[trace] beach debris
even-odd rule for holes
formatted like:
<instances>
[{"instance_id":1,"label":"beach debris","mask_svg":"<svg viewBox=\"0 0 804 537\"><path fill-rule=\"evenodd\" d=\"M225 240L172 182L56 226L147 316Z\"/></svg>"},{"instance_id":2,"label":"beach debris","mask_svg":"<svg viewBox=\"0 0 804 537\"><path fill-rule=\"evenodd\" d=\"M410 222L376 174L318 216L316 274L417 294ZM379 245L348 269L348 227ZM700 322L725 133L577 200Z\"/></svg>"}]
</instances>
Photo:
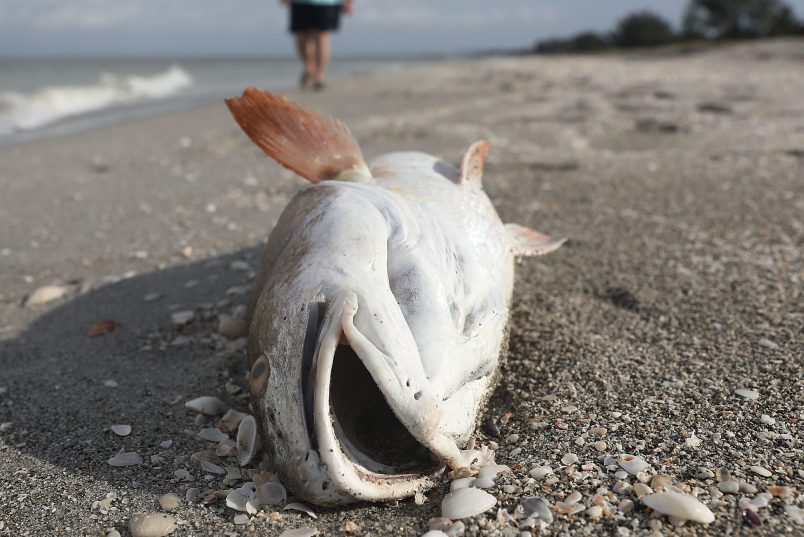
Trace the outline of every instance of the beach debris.
<instances>
[{"instance_id":1,"label":"beach debris","mask_svg":"<svg viewBox=\"0 0 804 537\"><path fill-rule=\"evenodd\" d=\"M217 425L226 432L234 432L239 426L243 418L244 418L248 415L233 409L229 409L222 417Z\"/></svg>"},{"instance_id":2,"label":"beach debris","mask_svg":"<svg viewBox=\"0 0 804 537\"><path fill-rule=\"evenodd\" d=\"M664 474L657 474L651 478L650 486L653 490L660 491L665 489L672 485L673 480L671 476Z\"/></svg>"},{"instance_id":3,"label":"beach debris","mask_svg":"<svg viewBox=\"0 0 804 537\"><path fill-rule=\"evenodd\" d=\"M762 414L760 418L760 422L767 425L775 425L776 421L775 418L774 418L767 414Z\"/></svg>"},{"instance_id":4,"label":"beach debris","mask_svg":"<svg viewBox=\"0 0 804 537\"><path fill-rule=\"evenodd\" d=\"M215 397L207 396L203 396L191 400L185 403L185 408L192 411L209 416L215 416L223 414L227 407L221 400Z\"/></svg>"},{"instance_id":5,"label":"beach debris","mask_svg":"<svg viewBox=\"0 0 804 537\"><path fill-rule=\"evenodd\" d=\"M641 499L648 495L653 493L653 490L648 486L643 483L636 483L633 488L634 492L640 500Z\"/></svg>"},{"instance_id":6,"label":"beach debris","mask_svg":"<svg viewBox=\"0 0 804 537\"><path fill-rule=\"evenodd\" d=\"M643 472L652 467L642 457L628 454L624 454L617 457L617 462L621 468L630 474L635 476L641 472Z\"/></svg>"},{"instance_id":7,"label":"beach debris","mask_svg":"<svg viewBox=\"0 0 804 537\"><path fill-rule=\"evenodd\" d=\"M715 518L710 509L695 498L686 494L671 492L659 492L645 496L641 499L642 503L659 513L682 520L689 520L706 524L713 522Z\"/></svg>"},{"instance_id":8,"label":"beach debris","mask_svg":"<svg viewBox=\"0 0 804 537\"><path fill-rule=\"evenodd\" d=\"M471 476L469 477L454 479L450 484L450 491L468 487L472 485L476 478Z\"/></svg>"},{"instance_id":9,"label":"beach debris","mask_svg":"<svg viewBox=\"0 0 804 537\"><path fill-rule=\"evenodd\" d=\"M510 467L503 465L490 465L480 469L472 486L483 489L494 486L497 475L504 472L511 473Z\"/></svg>"},{"instance_id":10,"label":"beach debris","mask_svg":"<svg viewBox=\"0 0 804 537\"><path fill-rule=\"evenodd\" d=\"M576 454L572 453L566 453L562 458L561 460L562 464L566 465L567 466L574 464L576 464L579 460L578 456Z\"/></svg>"},{"instance_id":11,"label":"beach debris","mask_svg":"<svg viewBox=\"0 0 804 537\"><path fill-rule=\"evenodd\" d=\"M458 519L466 518L480 514L495 506L497 502L496 498L490 494L480 489L469 487L456 490L449 493L445 496L442 502L442 516L455 520Z\"/></svg>"},{"instance_id":12,"label":"beach debris","mask_svg":"<svg viewBox=\"0 0 804 537\"><path fill-rule=\"evenodd\" d=\"M601 518L603 514L603 508L598 505L593 505L586 510L586 514L590 519L595 520Z\"/></svg>"},{"instance_id":13,"label":"beach debris","mask_svg":"<svg viewBox=\"0 0 804 537\"><path fill-rule=\"evenodd\" d=\"M105 319L96 322L91 325L88 331L88 337L97 337L109 333L116 331L121 325L117 322L113 320L109 319Z\"/></svg>"},{"instance_id":14,"label":"beach debris","mask_svg":"<svg viewBox=\"0 0 804 537\"><path fill-rule=\"evenodd\" d=\"M103 382L104 386L110 388L115 388L119 386L118 382L112 379L108 379Z\"/></svg>"},{"instance_id":15,"label":"beach debris","mask_svg":"<svg viewBox=\"0 0 804 537\"><path fill-rule=\"evenodd\" d=\"M237 525L244 525L248 523L250 519L248 515L246 514L238 514L240 515L235 515L233 518L233 523Z\"/></svg>"},{"instance_id":16,"label":"beach debris","mask_svg":"<svg viewBox=\"0 0 804 537\"><path fill-rule=\"evenodd\" d=\"M754 527L759 527L763 525L763 521L761 517L754 511L750 509L741 509L741 515L744 521Z\"/></svg>"},{"instance_id":17,"label":"beach debris","mask_svg":"<svg viewBox=\"0 0 804 537\"><path fill-rule=\"evenodd\" d=\"M170 511L178 508L181 502L179 496L173 493L168 493L163 495L159 499L159 503L162 509Z\"/></svg>"},{"instance_id":18,"label":"beach debris","mask_svg":"<svg viewBox=\"0 0 804 537\"><path fill-rule=\"evenodd\" d=\"M542 520L548 525L552 523L554 519L549 503L544 499L537 497L528 497L521 501L525 516L530 517L536 516L538 519Z\"/></svg>"},{"instance_id":19,"label":"beach debris","mask_svg":"<svg viewBox=\"0 0 804 537\"><path fill-rule=\"evenodd\" d=\"M539 480L543 479L548 475L553 474L552 468L548 466L542 466L533 468L529 471L529 475L534 478Z\"/></svg>"},{"instance_id":20,"label":"beach debris","mask_svg":"<svg viewBox=\"0 0 804 537\"><path fill-rule=\"evenodd\" d=\"M759 396L759 392L757 390L741 388L735 390L734 393L739 396L751 400L757 400Z\"/></svg>"},{"instance_id":21,"label":"beach debris","mask_svg":"<svg viewBox=\"0 0 804 537\"><path fill-rule=\"evenodd\" d=\"M285 511L289 510L293 510L302 512L315 519L317 519L317 516L313 510L308 506L302 503L297 502L293 502L286 505L283 510Z\"/></svg>"},{"instance_id":22,"label":"beach debris","mask_svg":"<svg viewBox=\"0 0 804 537\"><path fill-rule=\"evenodd\" d=\"M131 432L132 429L130 425L120 424L115 424L110 427L111 431L115 434L122 437L128 436Z\"/></svg>"},{"instance_id":23,"label":"beach debris","mask_svg":"<svg viewBox=\"0 0 804 537\"><path fill-rule=\"evenodd\" d=\"M257 449L256 421L253 416L248 415L241 420L238 428L237 439L237 455L238 463L242 466L246 466L252 459Z\"/></svg>"},{"instance_id":24,"label":"beach debris","mask_svg":"<svg viewBox=\"0 0 804 537\"><path fill-rule=\"evenodd\" d=\"M128 526L131 533L132 537L161 537L171 534L176 528L176 519L172 516L168 514L155 512L144 512L134 515L129 521Z\"/></svg>"},{"instance_id":25,"label":"beach debris","mask_svg":"<svg viewBox=\"0 0 804 537\"><path fill-rule=\"evenodd\" d=\"M355 533L359 531L359 527L354 521L348 520L343 523L341 527L341 531L347 533Z\"/></svg>"},{"instance_id":26,"label":"beach debris","mask_svg":"<svg viewBox=\"0 0 804 537\"><path fill-rule=\"evenodd\" d=\"M135 452L123 452L119 453L108 460L109 465L118 467L138 465L142 463L143 461L142 457L137 453Z\"/></svg>"},{"instance_id":27,"label":"beach debris","mask_svg":"<svg viewBox=\"0 0 804 537\"><path fill-rule=\"evenodd\" d=\"M201 467L204 471L212 474L221 475L226 474L226 470L222 467L208 460L203 460L205 461L201 461Z\"/></svg>"},{"instance_id":28,"label":"beach debris","mask_svg":"<svg viewBox=\"0 0 804 537\"><path fill-rule=\"evenodd\" d=\"M793 494L793 490L788 486L770 486L766 489L772 496L783 499L787 499L792 498Z\"/></svg>"},{"instance_id":29,"label":"beach debris","mask_svg":"<svg viewBox=\"0 0 804 537\"><path fill-rule=\"evenodd\" d=\"M278 537L313 537L319 534L317 529L305 526L299 528L293 529L289 529L282 532Z\"/></svg>"},{"instance_id":30,"label":"beach debris","mask_svg":"<svg viewBox=\"0 0 804 537\"><path fill-rule=\"evenodd\" d=\"M424 504L427 500L427 497L423 492L419 491L414 494L414 502L415 504L420 506Z\"/></svg>"},{"instance_id":31,"label":"beach debris","mask_svg":"<svg viewBox=\"0 0 804 537\"><path fill-rule=\"evenodd\" d=\"M52 301L57 300L65 296L70 290L70 286L56 285L46 285L38 288L31 293L27 298L24 303L25 306L31 306L42 305Z\"/></svg>"},{"instance_id":32,"label":"beach debris","mask_svg":"<svg viewBox=\"0 0 804 537\"><path fill-rule=\"evenodd\" d=\"M240 489L231 489L226 497L226 506L235 510L252 514L256 514L259 507L259 502L256 497L250 497L250 491L246 490L244 491L242 486Z\"/></svg>"},{"instance_id":33,"label":"beach debris","mask_svg":"<svg viewBox=\"0 0 804 537\"><path fill-rule=\"evenodd\" d=\"M686 438L684 443L686 447L693 449L699 447L702 442L700 438L695 435L695 431L693 431L688 438Z\"/></svg>"}]
</instances>

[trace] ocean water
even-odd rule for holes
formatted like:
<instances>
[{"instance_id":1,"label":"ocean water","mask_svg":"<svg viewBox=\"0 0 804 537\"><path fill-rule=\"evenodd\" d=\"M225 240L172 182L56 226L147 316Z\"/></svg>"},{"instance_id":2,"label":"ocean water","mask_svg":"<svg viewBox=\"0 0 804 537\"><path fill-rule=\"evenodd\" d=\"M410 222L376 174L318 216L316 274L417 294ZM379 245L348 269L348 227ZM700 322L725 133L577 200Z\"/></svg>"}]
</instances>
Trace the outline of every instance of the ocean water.
<instances>
[{"instance_id":1,"label":"ocean water","mask_svg":"<svg viewBox=\"0 0 804 537\"><path fill-rule=\"evenodd\" d=\"M300 74L300 63L294 58L211 58L127 59L0 59L0 145L25 141L47 136L61 135L90 128L183 109L214 102L239 93L249 85L275 90L287 89L296 85ZM336 58L330 63L329 78L335 78L384 70L395 70L434 60L428 59L346 59Z\"/></svg>"}]
</instances>

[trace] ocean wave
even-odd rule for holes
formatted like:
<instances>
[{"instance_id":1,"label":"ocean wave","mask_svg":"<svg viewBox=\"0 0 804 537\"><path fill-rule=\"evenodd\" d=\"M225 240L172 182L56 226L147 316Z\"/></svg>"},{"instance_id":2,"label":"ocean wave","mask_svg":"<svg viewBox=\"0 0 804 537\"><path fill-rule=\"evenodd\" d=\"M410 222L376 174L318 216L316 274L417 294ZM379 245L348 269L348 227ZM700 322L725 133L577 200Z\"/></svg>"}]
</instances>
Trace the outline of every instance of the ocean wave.
<instances>
[{"instance_id":1,"label":"ocean wave","mask_svg":"<svg viewBox=\"0 0 804 537\"><path fill-rule=\"evenodd\" d=\"M105 73L101 74L97 84L82 86L56 86L46 87L28 94L13 92L0 92L0 135L41 127L67 117L101 110L123 104L166 98L187 88L193 84L193 77L177 64L162 72L149 76L132 75L122 76Z\"/></svg>"}]
</instances>

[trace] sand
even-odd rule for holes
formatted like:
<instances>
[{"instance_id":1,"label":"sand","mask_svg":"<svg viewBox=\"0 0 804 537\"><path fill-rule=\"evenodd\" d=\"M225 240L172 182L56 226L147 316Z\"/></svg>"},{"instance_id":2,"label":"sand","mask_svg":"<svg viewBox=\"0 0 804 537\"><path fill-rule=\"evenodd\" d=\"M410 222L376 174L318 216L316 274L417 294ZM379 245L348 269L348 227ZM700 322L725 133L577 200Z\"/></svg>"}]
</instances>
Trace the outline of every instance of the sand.
<instances>
[{"instance_id":1,"label":"sand","mask_svg":"<svg viewBox=\"0 0 804 537\"><path fill-rule=\"evenodd\" d=\"M736 503L776 485L791 487L791 498L775 498L759 514L765 524L749 532L758 535L804 534L788 505L801 508L804 486L802 290L804 229L804 41L776 41L684 54L673 52L592 57L499 57L468 60L337 81L324 93L291 93L299 101L347 120L368 158L389 150L420 149L457 163L469 143L482 138L492 143L484 185L503 218L571 239L557 254L519 263L508 364L485 416L499 425L500 439L477 432L478 443L499 442L497 460L514 470L490 490L511 513L525 497L538 496L555 505L576 489L587 507L597 491L615 508L597 521L586 512L559 516L542 534L719 534L747 531ZM127 535L126 523L135 512L159 509L158 497L192 488L224 488L217 476L210 481L189 455L205 448L192 415L170 397L212 395L245 412L245 363L239 344L216 336L217 316L240 305L265 239L284 205L304 183L276 166L246 139L220 105L0 149L0 506L0 535L103 535L113 529ZM295 512L257 514L247 525L235 526L231 508L183 501L175 513L180 523L174 535L276 535L284 529L310 525L325 535L339 535L344 521L356 522L360 535L421 535L447 489L446 481L419 507L411 501L319 511L317 521ZM716 517L712 525L687 524L678 530L650 511L603 465L606 454L633 453L709 505ZM494 510L465 521L465 535L502 534ZM65 296L42 305L24 305L27 295L47 283L67 286ZM750 492L717 496L717 479L707 476L723 466ZM111 467L106 461L120 451L137 451L145 462L131 467ZM101 319L120 323L117 331L89 338L88 329ZM194 310L194 318L180 334L171 325L171 313ZM551 465L554 478L532 479L528 469ZM132 434L121 438L109 430L111 424L131 424ZM755 401L734 393L740 387L758 391ZM173 472L185 467L194 481L178 481ZM575 452L580 462L567 468L560 459ZM626 498L636 504L632 512L615 509ZM754 464L770 470L770 478L748 470Z\"/></svg>"}]
</instances>

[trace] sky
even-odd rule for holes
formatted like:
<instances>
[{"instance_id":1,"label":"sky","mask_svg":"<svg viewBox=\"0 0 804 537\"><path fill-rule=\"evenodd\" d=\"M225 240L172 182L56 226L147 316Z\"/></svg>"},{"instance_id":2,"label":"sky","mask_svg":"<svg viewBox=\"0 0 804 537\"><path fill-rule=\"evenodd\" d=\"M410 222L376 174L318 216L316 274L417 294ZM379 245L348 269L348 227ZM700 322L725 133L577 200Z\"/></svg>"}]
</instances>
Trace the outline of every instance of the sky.
<instances>
[{"instance_id":1,"label":"sky","mask_svg":"<svg viewBox=\"0 0 804 537\"><path fill-rule=\"evenodd\" d=\"M277 0L0 0L0 56L200 56L261 55L284 56L293 54L292 42L287 33L287 9ZM540 39L567 35L584 30L609 30L624 14L649 8L677 26L688 0L355 0L355 13L344 19L342 29L333 40L334 54L342 56L408 55L434 53L458 53L503 48L527 48ZM801 18L804 13L804 0L787 1Z\"/></svg>"}]
</instances>

